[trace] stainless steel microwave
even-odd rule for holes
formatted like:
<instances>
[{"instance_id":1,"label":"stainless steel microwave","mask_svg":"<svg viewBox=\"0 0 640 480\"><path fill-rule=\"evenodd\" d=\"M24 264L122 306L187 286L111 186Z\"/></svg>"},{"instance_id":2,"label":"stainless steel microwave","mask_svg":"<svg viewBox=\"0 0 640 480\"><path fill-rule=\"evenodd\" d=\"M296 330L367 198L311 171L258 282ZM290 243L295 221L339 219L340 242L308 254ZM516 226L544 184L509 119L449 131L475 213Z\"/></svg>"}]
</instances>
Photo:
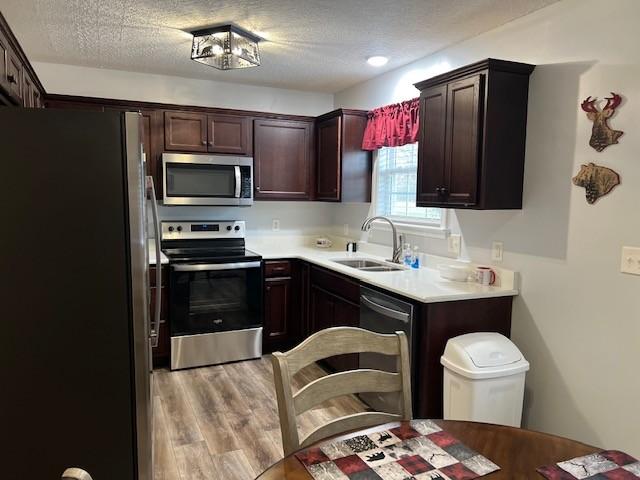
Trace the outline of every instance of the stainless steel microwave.
<instances>
[{"instance_id":1,"label":"stainless steel microwave","mask_svg":"<svg viewBox=\"0 0 640 480\"><path fill-rule=\"evenodd\" d=\"M253 204L253 158L249 157L184 154L172 154L164 153L162 157L163 183L163 204L168 205L208 205L231 206L247 206Z\"/></svg>"}]
</instances>

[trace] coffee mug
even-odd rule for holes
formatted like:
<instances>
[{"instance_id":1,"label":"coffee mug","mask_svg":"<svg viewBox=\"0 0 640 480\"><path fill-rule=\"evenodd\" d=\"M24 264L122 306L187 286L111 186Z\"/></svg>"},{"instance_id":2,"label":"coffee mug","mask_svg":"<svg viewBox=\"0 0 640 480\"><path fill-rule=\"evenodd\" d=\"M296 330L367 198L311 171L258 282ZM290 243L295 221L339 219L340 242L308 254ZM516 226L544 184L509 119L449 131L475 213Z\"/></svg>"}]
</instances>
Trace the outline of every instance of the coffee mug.
<instances>
[{"instance_id":1,"label":"coffee mug","mask_svg":"<svg viewBox=\"0 0 640 480\"><path fill-rule=\"evenodd\" d=\"M478 266L475 271L475 276L476 282L482 285L493 285L496 280L496 275L494 270L489 267L482 266Z\"/></svg>"}]
</instances>

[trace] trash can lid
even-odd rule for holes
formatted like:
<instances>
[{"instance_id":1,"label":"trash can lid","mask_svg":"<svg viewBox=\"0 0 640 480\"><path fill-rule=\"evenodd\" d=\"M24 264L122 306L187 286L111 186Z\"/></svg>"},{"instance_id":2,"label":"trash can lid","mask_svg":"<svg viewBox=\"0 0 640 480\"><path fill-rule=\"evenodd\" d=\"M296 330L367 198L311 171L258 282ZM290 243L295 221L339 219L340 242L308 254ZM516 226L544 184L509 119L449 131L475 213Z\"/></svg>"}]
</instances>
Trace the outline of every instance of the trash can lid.
<instances>
[{"instance_id":1,"label":"trash can lid","mask_svg":"<svg viewBox=\"0 0 640 480\"><path fill-rule=\"evenodd\" d=\"M463 335L449 339L442 357L441 362L444 366L468 378L491 378L516 374L528 370L529 364L515 345L506 337L497 333L482 332Z\"/></svg>"}]
</instances>

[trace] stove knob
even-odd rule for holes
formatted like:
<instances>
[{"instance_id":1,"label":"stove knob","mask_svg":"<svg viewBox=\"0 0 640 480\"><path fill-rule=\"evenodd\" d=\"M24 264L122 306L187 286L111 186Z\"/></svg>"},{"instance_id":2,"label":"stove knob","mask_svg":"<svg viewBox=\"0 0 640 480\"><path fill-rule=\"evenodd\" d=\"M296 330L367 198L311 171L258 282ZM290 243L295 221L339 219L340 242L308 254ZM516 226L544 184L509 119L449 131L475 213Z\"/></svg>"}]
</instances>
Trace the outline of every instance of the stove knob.
<instances>
[{"instance_id":1,"label":"stove knob","mask_svg":"<svg viewBox=\"0 0 640 480\"><path fill-rule=\"evenodd\" d=\"M174 231L174 227L173 226L169 226L168 229L169 232L173 232Z\"/></svg>"},{"instance_id":2,"label":"stove knob","mask_svg":"<svg viewBox=\"0 0 640 480\"><path fill-rule=\"evenodd\" d=\"M235 226L234 229L235 231L239 231L240 229L240 227L239 226Z\"/></svg>"},{"instance_id":3,"label":"stove knob","mask_svg":"<svg viewBox=\"0 0 640 480\"><path fill-rule=\"evenodd\" d=\"M226 227L227 231L231 231L232 229L232 227L230 226L228 226Z\"/></svg>"},{"instance_id":4,"label":"stove knob","mask_svg":"<svg viewBox=\"0 0 640 480\"><path fill-rule=\"evenodd\" d=\"M180 226L178 226L177 229L178 232L181 232L182 231L182 227Z\"/></svg>"}]
</instances>

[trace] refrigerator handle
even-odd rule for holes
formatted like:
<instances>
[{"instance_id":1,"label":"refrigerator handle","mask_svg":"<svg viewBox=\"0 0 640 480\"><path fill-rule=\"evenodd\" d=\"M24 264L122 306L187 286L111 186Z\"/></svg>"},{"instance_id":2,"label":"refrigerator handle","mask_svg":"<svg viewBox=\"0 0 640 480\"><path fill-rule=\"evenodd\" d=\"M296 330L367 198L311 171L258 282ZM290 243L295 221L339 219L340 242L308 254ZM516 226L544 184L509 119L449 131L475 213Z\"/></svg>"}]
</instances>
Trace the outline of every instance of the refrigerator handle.
<instances>
[{"instance_id":1,"label":"refrigerator handle","mask_svg":"<svg viewBox=\"0 0 640 480\"><path fill-rule=\"evenodd\" d=\"M154 318L150 330L150 335L152 347L157 347L158 343L158 338L160 323L162 296L162 272L161 257L160 240L161 236L156 195L153 177L149 176L147 177L150 193L155 234L155 248L156 266L155 270L156 276L156 290Z\"/></svg>"},{"instance_id":2,"label":"refrigerator handle","mask_svg":"<svg viewBox=\"0 0 640 480\"><path fill-rule=\"evenodd\" d=\"M92 480L92 477L85 471L79 468L68 468L63 472L62 476L62 480Z\"/></svg>"}]
</instances>

